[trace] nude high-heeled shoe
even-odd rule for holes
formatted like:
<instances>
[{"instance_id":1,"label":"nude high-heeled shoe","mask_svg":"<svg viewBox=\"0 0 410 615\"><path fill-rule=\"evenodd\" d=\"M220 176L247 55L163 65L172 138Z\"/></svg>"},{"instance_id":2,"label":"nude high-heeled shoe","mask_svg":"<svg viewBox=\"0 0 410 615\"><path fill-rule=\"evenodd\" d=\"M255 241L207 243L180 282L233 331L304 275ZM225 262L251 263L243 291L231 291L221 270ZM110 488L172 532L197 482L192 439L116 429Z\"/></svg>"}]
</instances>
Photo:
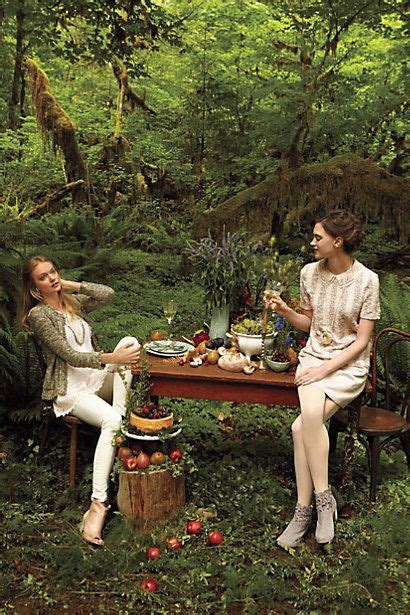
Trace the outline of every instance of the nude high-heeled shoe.
<instances>
[{"instance_id":1,"label":"nude high-heeled shoe","mask_svg":"<svg viewBox=\"0 0 410 615\"><path fill-rule=\"evenodd\" d=\"M312 517L312 506L304 506L298 503L297 502L294 514L292 519L282 534L277 539L277 544L282 547L286 547L295 548L299 543L307 532L310 526Z\"/></svg>"},{"instance_id":2,"label":"nude high-heeled shoe","mask_svg":"<svg viewBox=\"0 0 410 615\"><path fill-rule=\"evenodd\" d=\"M93 500L89 508L84 515L79 527L83 539L93 545L100 546L104 545L104 542L101 536L102 529L104 525L105 519L110 506L102 502L95 500Z\"/></svg>"},{"instance_id":3,"label":"nude high-heeled shoe","mask_svg":"<svg viewBox=\"0 0 410 615\"><path fill-rule=\"evenodd\" d=\"M337 503L329 487L327 490L319 493L315 493L317 516L317 523L315 535L316 541L320 544L325 544L331 542L334 537L334 524L337 520Z\"/></svg>"}]
</instances>

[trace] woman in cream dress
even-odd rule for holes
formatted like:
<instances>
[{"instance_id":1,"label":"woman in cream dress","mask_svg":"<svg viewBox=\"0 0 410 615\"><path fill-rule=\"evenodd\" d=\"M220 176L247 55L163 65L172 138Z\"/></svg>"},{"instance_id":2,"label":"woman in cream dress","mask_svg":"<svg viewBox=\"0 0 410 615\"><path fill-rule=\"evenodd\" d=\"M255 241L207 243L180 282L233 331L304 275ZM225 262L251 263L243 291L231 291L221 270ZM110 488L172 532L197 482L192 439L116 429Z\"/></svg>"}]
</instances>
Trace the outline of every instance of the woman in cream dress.
<instances>
[{"instance_id":1,"label":"woman in cream dress","mask_svg":"<svg viewBox=\"0 0 410 615\"><path fill-rule=\"evenodd\" d=\"M311 244L317 262L308 264L302 269L300 277L300 299L301 313L296 313L277 295L266 298L267 303L276 313L284 317L295 327L310 334L305 348L299 353L299 364L295 377L300 403L300 414L292 426L297 494L297 503L293 519L277 540L281 546L294 547L298 544L309 529L313 509L311 501L314 492L318 518L315 535L318 543L329 543L334 537L334 521L337 517L336 503L328 484L328 464L329 442L328 433L324 423L340 408L346 407L364 388L369 366L371 339L374 323L380 317L378 276L352 257L352 252L359 245L362 234L361 225L353 215L344 210L336 210L317 220L314 229Z\"/></svg>"}]
</instances>

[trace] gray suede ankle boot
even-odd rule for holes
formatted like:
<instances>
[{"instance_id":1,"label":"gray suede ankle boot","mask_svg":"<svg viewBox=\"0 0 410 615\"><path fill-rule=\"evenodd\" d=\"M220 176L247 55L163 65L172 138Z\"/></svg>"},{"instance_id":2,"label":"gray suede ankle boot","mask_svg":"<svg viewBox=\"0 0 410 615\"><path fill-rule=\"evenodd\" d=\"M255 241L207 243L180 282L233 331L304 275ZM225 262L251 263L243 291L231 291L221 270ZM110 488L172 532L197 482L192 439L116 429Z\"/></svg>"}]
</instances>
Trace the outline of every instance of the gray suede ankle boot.
<instances>
[{"instance_id":1,"label":"gray suede ankle boot","mask_svg":"<svg viewBox=\"0 0 410 615\"><path fill-rule=\"evenodd\" d=\"M315 493L317 516L318 517L315 535L316 541L320 544L330 543L334 537L334 523L337 519L337 504L335 498L333 497L330 487L327 490L319 493Z\"/></svg>"},{"instance_id":2,"label":"gray suede ankle boot","mask_svg":"<svg viewBox=\"0 0 410 615\"><path fill-rule=\"evenodd\" d=\"M311 523L312 513L312 506L303 506L298 503L297 502L294 514L292 519L282 534L277 538L277 542L280 546L293 548L297 546L307 532Z\"/></svg>"}]
</instances>

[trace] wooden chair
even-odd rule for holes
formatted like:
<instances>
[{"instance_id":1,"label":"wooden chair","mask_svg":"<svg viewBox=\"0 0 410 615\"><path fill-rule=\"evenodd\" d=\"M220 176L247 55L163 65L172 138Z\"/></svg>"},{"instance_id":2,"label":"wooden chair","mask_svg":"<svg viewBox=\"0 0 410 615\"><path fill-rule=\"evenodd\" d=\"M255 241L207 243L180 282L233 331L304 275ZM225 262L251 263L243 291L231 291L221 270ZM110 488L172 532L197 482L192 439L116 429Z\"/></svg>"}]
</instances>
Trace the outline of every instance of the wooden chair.
<instances>
[{"instance_id":1,"label":"wooden chair","mask_svg":"<svg viewBox=\"0 0 410 615\"><path fill-rule=\"evenodd\" d=\"M392 402L391 369L392 351L399 344L404 346L406 342L410 341L410 334L395 328L390 327L382 330L376 335L372 352L371 373L371 395L370 406L361 406L357 429L359 441L364 445L366 450L370 469L370 502L375 499L379 475L381 451L393 438L399 438L406 456L408 465L410 465L409 403L410 405L408 374L407 381L404 385L404 396L401 403L397 399ZM330 448L331 453L335 450L339 431L345 431L347 422L344 411L338 411L331 419L329 430ZM379 407L377 403L378 386L379 382L378 378L377 357L379 351L379 356L383 353L385 407ZM389 336L384 351L380 353L380 339L384 336Z\"/></svg>"},{"instance_id":2,"label":"wooden chair","mask_svg":"<svg viewBox=\"0 0 410 615\"><path fill-rule=\"evenodd\" d=\"M84 426L88 425L76 417L65 415L62 419L66 427L70 429L69 473L69 486L74 488L75 484L76 463L77 455L78 428ZM42 428L40 429L41 433L39 451L40 456L43 454L48 438L50 423L55 418L53 409L52 402L44 402L44 419ZM34 336L30 333L30 339L34 346L37 356L42 379L44 378L46 367L41 348Z\"/></svg>"}]
</instances>

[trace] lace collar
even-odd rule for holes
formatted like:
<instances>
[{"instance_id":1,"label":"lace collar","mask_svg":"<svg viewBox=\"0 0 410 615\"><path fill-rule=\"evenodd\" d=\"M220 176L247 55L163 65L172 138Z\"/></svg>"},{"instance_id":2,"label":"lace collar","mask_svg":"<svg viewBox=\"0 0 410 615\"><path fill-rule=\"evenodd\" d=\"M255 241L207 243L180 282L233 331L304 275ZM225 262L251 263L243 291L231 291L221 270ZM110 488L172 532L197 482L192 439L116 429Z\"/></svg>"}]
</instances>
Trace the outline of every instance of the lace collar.
<instances>
[{"instance_id":1,"label":"lace collar","mask_svg":"<svg viewBox=\"0 0 410 615\"><path fill-rule=\"evenodd\" d=\"M318 271L321 278L326 284L330 284L336 281L338 285L343 287L348 286L351 284L358 273L360 268L360 264L355 258L352 265L348 270L339 274L335 274L330 271L327 267L327 259L322 259L318 265Z\"/></svg>"}]
</instances>

